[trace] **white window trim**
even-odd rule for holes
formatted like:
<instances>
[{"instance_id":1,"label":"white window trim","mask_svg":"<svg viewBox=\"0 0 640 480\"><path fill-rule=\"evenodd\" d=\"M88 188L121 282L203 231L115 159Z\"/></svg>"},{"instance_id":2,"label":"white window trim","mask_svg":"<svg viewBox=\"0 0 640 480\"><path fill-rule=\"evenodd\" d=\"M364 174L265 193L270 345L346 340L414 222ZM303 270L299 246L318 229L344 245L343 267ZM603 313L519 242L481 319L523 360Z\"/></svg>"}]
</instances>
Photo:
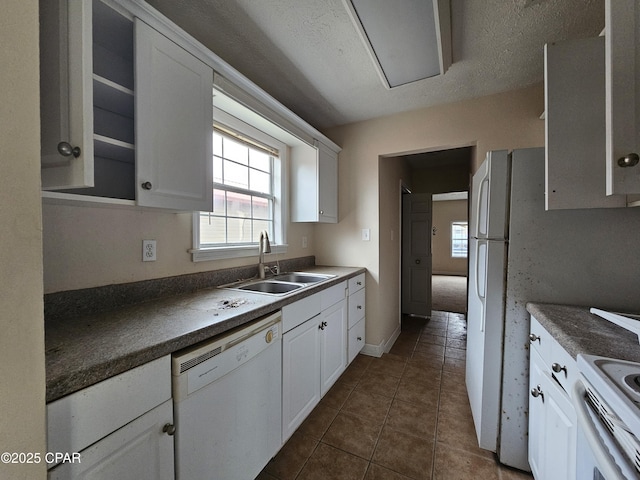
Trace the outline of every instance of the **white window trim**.
<instances>
[{"instance_id":1,"label":"white window trim","mask_svg":"<svg viewBox=\"0 0 640 480\"><path fill-rule=\"evenodd\" d=\"M260 142L276 147L280 153L279 159L274 166L274 192L281 192L280 195L275 194L274 217L274 232L275 238L270 239L272 253L286 253L288 246L287 241L288 197L288 185L287 172L289 147L284 143L273 137L214 106L214 121L248 136ZM200 212L193 212L192 228L193 234L193 248L188 251L192 254L192 261L196 262L235 258L258 256L258 244L220 246L200 248L199 241L200 237L199 226Z\"/></svg>"}]
</instances>

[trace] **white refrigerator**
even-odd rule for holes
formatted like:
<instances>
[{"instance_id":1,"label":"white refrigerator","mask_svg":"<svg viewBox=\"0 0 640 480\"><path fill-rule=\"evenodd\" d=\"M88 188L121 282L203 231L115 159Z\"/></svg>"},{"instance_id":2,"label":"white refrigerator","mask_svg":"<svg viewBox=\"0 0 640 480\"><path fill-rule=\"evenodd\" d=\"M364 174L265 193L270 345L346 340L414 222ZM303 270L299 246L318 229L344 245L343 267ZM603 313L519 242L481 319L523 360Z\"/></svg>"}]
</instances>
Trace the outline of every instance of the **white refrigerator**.
<instances>
[{"instance_id":1,"label":"white refrigerator","mask_svg":"<svg viewBox=\"0 0 640 480\"><path fill-rule=\"evenodd\" d=\"M526 302L536 302L605 307L619 311L640 311L640 295L636 292L640 281L640 258L636 247L640 232L640 209L624 208L545 211L544 191L545 177L544 148L518 150L490 152L474 176L471 191L467 333L466 383L479 446L495 452L502 463L528 471L528 408L529 316L526 310Z\"/></svg>"}]
</instances>

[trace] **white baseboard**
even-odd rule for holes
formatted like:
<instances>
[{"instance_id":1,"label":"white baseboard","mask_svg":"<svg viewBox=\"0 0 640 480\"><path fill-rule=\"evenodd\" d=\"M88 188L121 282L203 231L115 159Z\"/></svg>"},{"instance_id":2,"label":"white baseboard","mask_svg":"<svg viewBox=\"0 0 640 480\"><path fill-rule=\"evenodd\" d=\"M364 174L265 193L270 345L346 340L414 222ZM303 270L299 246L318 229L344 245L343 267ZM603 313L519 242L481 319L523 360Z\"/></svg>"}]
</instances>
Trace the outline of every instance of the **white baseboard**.
<instances>
[{"instance_id":1,"label":"white baseboard","mask_svg":"<svg viewBox=\"0 0 640 480\"><path fill-rule=\"evenodd\" d=\"M399 336L401 332L401 325L399 324L396 329L391 336L386 342L382 342L378 345L369 344L365 344L363 348L360 353L365 355L377 357L381 357L384 353L388 353Z\"/></svg>"}]
</instances>

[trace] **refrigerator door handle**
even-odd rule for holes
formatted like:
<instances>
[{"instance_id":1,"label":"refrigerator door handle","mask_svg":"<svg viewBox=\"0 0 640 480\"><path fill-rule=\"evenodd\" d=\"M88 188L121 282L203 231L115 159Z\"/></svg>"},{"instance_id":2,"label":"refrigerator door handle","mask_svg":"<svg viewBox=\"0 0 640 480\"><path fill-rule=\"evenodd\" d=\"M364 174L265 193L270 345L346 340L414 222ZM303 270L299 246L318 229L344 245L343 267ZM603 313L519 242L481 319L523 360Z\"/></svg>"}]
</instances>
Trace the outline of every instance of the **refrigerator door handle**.
<instances>
[{"instance_id":1,"label":"refrigerator door handle","mask_svg":"<svg viewBox=\"0 0 640 480\"><path fill-rule=\"evenodd\" d=\"M482 304L483 309L480 309L481 316L480 323L480 331L484 333L485 325L485 303L486 287L481 293L480 285L480 281L485 281L486 273L487 252L486 251L488 246L486 241L477 240L476 245L476 259L475 286L477 298L479 299ZM480 270L482 265L484 271L481 276ZM480 255L482 250L484 250L484 254ZM485 248L481 249L484 244Z\"/></svg>"},{"instance_id":2,"label":"refrigerator door handle","mask_svg":"<svg viewBox=\"0 0 640 480\"><path fill-rule=\"evenodd\" d=\"M471 233L477 238L480 238L488 236L488 193L489 185L488 170L487 173L481 180L478 195L478 201L476 205L476 231Z\"/></svg>"}]
</instances>

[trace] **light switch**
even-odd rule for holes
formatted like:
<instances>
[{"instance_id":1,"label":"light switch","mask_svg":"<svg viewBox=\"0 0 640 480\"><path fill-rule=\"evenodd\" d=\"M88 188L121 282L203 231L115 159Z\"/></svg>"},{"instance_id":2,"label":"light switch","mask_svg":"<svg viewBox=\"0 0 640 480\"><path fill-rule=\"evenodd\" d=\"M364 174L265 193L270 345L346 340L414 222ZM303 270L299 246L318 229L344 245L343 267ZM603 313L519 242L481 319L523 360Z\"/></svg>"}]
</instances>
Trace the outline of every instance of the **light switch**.
<instances>
[{"instance_id":1,"label":"light switch","mask_svg":"<svg viewBox=\"0 0 640 480\"><path fill-rule=\"evenodd\" d=\"M362 229L362 240L365 241L370 241L370 229L366 228L367 229Z\"/></svg>"}]
</instances>

